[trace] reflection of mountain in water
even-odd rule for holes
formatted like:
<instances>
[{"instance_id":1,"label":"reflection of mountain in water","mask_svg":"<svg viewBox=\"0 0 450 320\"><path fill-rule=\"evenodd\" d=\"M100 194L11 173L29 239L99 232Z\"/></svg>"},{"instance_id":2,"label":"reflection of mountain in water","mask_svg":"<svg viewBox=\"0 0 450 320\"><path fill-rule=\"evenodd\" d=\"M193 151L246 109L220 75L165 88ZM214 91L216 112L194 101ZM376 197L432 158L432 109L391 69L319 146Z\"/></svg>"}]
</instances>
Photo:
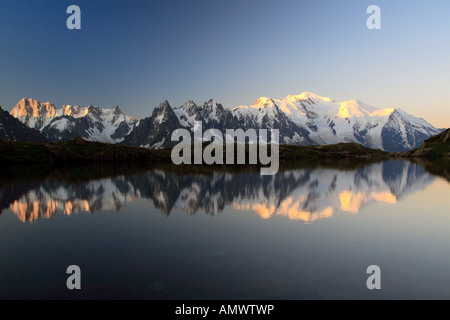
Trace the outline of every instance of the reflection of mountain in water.
<instances>
[{"instance_id":1,"label":"reflection of mountain in water","mask_svg":"<svg viewBox=\"0 0 450 320\"><path fill-rule=\"evenodd\" d=\"M1 208L7 207L7 202L10 201L9 206L22 222L32 221L42 218L49 218L58 212L68 215L75 213L86 212L94 212L104 210L114 210L119 211L125 202L130 202L140 196L133 193L134 188L128 185L124 187L127 182L122 179L118 179L114 178L95 181L77 185L65 183L44 182L39 184L24 185L18 186L11 186L1 189L2 199L0 203ZM14 194L19 190L23 191L20 196L14 198ZM5 194L9 195L4 198Z\"/></svg>"},{"instance_id":2,"label":"reflection of mountain in water","mask_svg":"<svg viewBox=\"0 0 450 320\"><path fill-rule=\"evenodd\" d=\"M395 203L403 196L413 191L423 189L435 178L426 173L419 165L404 161L387 161L382 163L368 165L360 169L343 171L335 169L299 169L280 172L274 176L261 176L257 173L247 173L233 174L222 172L216 172L211 175L179 175L159 170L153 170L146 173L88 182L83 184L56 183L47 181L39 184L15 185L1 188L0 208L10 207L22 222L33 221L40 218L48 218L58 212L68 215L81 212L94 212L104 210L119 210L126 203L138 198L151 199L156 207L167 215L176 207L194 215L199 209L209 214L215 214L223 210L226 205L232 205L236 210L252 210L265 220L276 214L307 222L312 222L318 219L329 217L338 210L356 213L365 205L371 202L380 202Z\"/></svg>"}]
</instances>

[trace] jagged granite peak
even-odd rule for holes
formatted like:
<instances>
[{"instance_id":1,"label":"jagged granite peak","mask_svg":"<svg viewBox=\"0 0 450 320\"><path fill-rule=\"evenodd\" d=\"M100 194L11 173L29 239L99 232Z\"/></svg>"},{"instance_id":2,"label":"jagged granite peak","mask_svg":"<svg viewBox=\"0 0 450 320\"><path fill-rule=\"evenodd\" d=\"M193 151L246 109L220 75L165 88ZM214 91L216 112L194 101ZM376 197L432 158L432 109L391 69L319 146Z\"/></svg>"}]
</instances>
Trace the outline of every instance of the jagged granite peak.
<instances>
[{"instance_id":1,"label":"jagged granite peak","mask_svg":"<svg viewBox=\"0 0 450 320\"><path fill-rule=\"evenodd\" d=\"M190 100L189 101L178 108L185 110L189 115L193 115L193 114L198 112L198 107L196 103L194 101Z\"/></svg>"},{"instance_id":2,"label":"jagged granite peak","mask_svg":"<svg viewBox=\"0 0 450 320\"><path fill-rule=\"evenodd\" d=\"M159 104L159 106L154 110L163 110L172 109L169 102L167 101L169 100L164 100L163 102Z\"/></svg>"},{"instance_id":3,"label":"jagged granite peak","mask_svg":"<svg viewBox=\"0 0 450 320\"><path fill-rule=\"evenodd\" d=\"M122 112L118 105L117 104L114 110L114 115L118 115L122 114Z\"/></svg>"},{"instance_id":4,"label":"jagged granite peak","mask_svg":"<svg viewBox=\"0 0 450 320\"><path fill-rule=\"evenodd\" d=\"M56 115L56 110L54 105L49 102L42 103L42 102L32 99L22 98L11 111L10 114L31 128L38 129L44 124L47 124L50 120L50 119Z\"/></svg>"},{"instance_id":5,"label":"jagged granite peak","mask_svg":"<svg viewBox=\"0 0 450 320\"><path fill-rule=\"evenodd\" d=\"M161 123L170 119L170 118L174 116L176 117L174 112L172 108L167 100L163 101L158 107L153 110L152 117L154 122Z\"/></svg>"},{"instance_id":6,"label":"jagged granite peak","mask_svg":"<svg viewBox=\"0 0 450 320\"><path fill-rule=\"evenodd\" d=\"M22 98L13 109L11 113L14 117L18 118L24 115L43 116L53 116L56 111L55 106L49 102L42 103L42 102L29 98Z\"/></svg>"},{"instance_id":7,"label":"jagged granite peak","mask_svg":"<svg viewBox=\"0 0 450 320\"><path fill-rule=\"evenodd\" d=\"M216 109L223 110L223 106L219 103L218 103L213 99L211 99L206 102L205 102L203 106L208 109L212 109L210 110Z\"/></svg>"},{"instance_id":8,"label":"jagged granite peak","mask_svg":"<svg viewBox=\"0 0 450 320\"><path fill-rule=\"evenodd\" d=\"M167 100L166 100L151 112L153 116L142 119L136 127L127 135L122 143L126 145L135 145L150 148L160 148L172 145L171 139L171 135L173 131L181 127L179 120L174 111Z\"/></svg>"},{"instance_id":9,"label":"jagged granite peak","mask_svg":"<svg viewBox=\"0 0 450 320\"><path fill-rule=\"evenodd\" d=\"M89 105L87 108L88 109L88 113L89 113L95 116L96 117L100 117L102 113L102 109L98 106Z\"/></svg>"},{"instance_id":10,"label":"jagged granite peak","mask_svg":"<svg viewBox=\"0 0 450 320\"><path fill-rule=\"evenodd\" d=\"M65 105L62 107L63 111L63 115L72 116L79 116L79 115L82 110L82 108L81 107L77 105L73 106L69 105Z\"/></svg>"},{"instance_id":11,"label":"jagged granite peak","mask_svg":"<svg viewBox=\"0 0 450 320\"><path fill-rule=\"evenodd\" d=\"M187 103L183 104L182 108L183 107L197 106L196 105L196 104L193 100L189 100Z\"/></svg>"}]
</instances>

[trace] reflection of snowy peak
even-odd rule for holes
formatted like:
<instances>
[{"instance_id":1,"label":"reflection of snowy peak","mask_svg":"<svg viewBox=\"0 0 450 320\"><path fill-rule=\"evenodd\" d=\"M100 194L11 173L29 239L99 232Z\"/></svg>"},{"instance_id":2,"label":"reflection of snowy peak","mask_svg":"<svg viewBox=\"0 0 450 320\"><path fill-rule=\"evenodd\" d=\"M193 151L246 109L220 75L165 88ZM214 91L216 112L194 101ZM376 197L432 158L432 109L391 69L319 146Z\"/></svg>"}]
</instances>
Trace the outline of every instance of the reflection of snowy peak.
<instances>
[{"instance_id":1,"label":"reflection of snowy peak","mask_svg":"<svg viewBox=\"0 0 450 320\"><path fill-rule=\"evenodd\" d=\"M257 174L242 174L232 175L224 173L214 173L209 180L195 177L191 177L191 182L188 186L177 185L177 192L179 196L175 202L164 207L178 208L191 213L202 210L210 214L215 214L223 209L225 205L232 204L235 209L253 211L262 217L266 219L274 215L280 215L309 222L322 218L328 217L339 211L357 213L364 206L372 202L380 202L395 203L411 192L422 189L428 185L434 178L428 174L419 166L415 164L401 161L388 161L381 164L373 164L358 170L342 171L333 169L297 170L280 172L274 176L263 178Z\"/></svg>"},{"instance_id":2,"label":"reflection of snowy peak","mask_svg":"<svg viewBox=\"0 0 450 320\"><path fill-rule=\"evenodd\" d=\"M25 124L30 127L38 130L50 140L67 140L79 136L91 141L96 141L114 143L122 141L126 135L130 133L137 123L136 119L124 115L117 105L115 109L106 109L95 106L82 107L66 105L59 109L48 102L44 103L31 99L23 99L12 109L11 114Z\"/></svg>"},{"instance_id":3,"label":"reflection of snowy peak","mask_svg":"<svg viewBox=\"0 0 450 320\"><path fill-rule=\"evenodd\" d=\"M13 198L11 190L4 188L0 191L2 199L1 208L8 207L23 221L31 221L43 217L49 217L58 212L68 214L85 211L118 210L126 203L138 198L151 199L156 208L168 215L175 209L192 214L201 211L215 215L229 205L238 210L253 211L263 218L279 215L307 222L328 217L338 212L348 212L357 213L364 206L372 202L380 202L395 203L410 193L425 188L435 178L428 174L418 165L403 161L386 161L386 162L368 165L360 169L343 171L334 169L300 169L280 172L273 176L261 176L257 173L232 174L221 172L215 172L210 175L177 175L173 173L156 170L141 174L94 181L79 185L50 183L46 182L39 185L32 185L22 190L23 194Z\"/></svg>"},{"instance_id":4,"label":"reflection of snowy peak","mask_svg":"<svg viewBox=\"0 0 450 320\"><path fill-rule=\"evenodd\" d=\"M130 202L140 196L134 192L134 188L126 181L120 178L115 178L89 182L81 185L65 184L59 184L46 182L36 186L31 186L24 195L10 203L10 208L18 217L23 222L27 221L31 222L40 218L49 218L59 212L69 216L74 213L87 212L91 213L103 210L114 210L118 211L126 202Z\"/></svg>"}]
</instances>

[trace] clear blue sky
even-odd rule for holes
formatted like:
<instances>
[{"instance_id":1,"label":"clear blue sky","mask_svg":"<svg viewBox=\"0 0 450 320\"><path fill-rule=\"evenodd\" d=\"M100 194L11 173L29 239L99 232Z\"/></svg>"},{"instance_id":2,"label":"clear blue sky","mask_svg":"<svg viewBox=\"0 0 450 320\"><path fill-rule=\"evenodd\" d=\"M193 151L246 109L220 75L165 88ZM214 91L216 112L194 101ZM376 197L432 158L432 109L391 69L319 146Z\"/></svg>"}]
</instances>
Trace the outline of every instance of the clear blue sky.
<instances>
[{"instance_id":1,"label":"clear blue sky","mask_svg":"<svg viewBox=\"0 0 450 320\"><path fill-rule=\"evenodd\" d=\"M439 127L450 127L450 1L361 0L345 1L224 0L116 1L77 0L29 1L0 0L0 104L9 111L23 96L51 102L60 108L63 104L98 105L111 108L118 104L125 113L140 118L150 115L153 108L166 99L175 107L191 99L200 104L212 97L229 108L241 104L250 104L260 96L279 97L309 91L338 100L358 99L377 107L399 107L412 114L422 117ZM371 3L381 6L381 30L367 30L366 25L366 9ZM66 9L71 3L81 7L81 30L68 30Z\"/></svg>"}]
</instances>

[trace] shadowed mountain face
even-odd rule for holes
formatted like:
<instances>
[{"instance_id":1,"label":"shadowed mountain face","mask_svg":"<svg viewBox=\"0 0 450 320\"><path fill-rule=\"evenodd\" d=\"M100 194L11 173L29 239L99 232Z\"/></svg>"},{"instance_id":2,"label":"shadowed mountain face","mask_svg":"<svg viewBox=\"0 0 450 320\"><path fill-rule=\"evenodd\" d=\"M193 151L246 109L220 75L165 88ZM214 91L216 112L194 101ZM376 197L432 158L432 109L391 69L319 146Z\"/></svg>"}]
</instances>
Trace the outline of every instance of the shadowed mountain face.
<instances>
[{"instance_id":1,"label":"shadowed mountain face","mask_svg":"<svg viewBox=\"0 0 450 320\"><path fill-rule=\"evenodd\" d=\"M359 169L348 170L328 169L299 169L280 172L273 176L261 176L257 173L237 173L215 172L209 175L197 175L193 174L181 175L161 170L153 170L138 174L126 175L74 184L65 182L46 181L39 183L9 184L0 188L0 211L9 208L23 222L31 222L41 218L49 218L58 213L66 215L84 212L91 213L108 210L119 211L122 206L139 198L149 199L158 210L167 216L174 211L181 211L191 214L202 212L213 215L220 213L228 206L233 210L254 212L264 219L268 219L274 216L282 216L310 223L316 220L329 217L339 212L357 213L365 206L373 202L383 202L395 204L413 191L424 189L434 180L434 176L427 174L420 165L405 161L386 161L381 163L367 165Z\"/></svg>"},{"instance_id":2,"label":"shadowed mountain face","mask_svg":"<svg viewBox=\"0 0 450 320\"><path fill-rule=\"evenodd\" d=\"M0 138L14 141L37 142L47 142L48 140L38 131L34 129L30 128L24 124L4 110L0 107Z\"/></svg>"}]
</instances>

